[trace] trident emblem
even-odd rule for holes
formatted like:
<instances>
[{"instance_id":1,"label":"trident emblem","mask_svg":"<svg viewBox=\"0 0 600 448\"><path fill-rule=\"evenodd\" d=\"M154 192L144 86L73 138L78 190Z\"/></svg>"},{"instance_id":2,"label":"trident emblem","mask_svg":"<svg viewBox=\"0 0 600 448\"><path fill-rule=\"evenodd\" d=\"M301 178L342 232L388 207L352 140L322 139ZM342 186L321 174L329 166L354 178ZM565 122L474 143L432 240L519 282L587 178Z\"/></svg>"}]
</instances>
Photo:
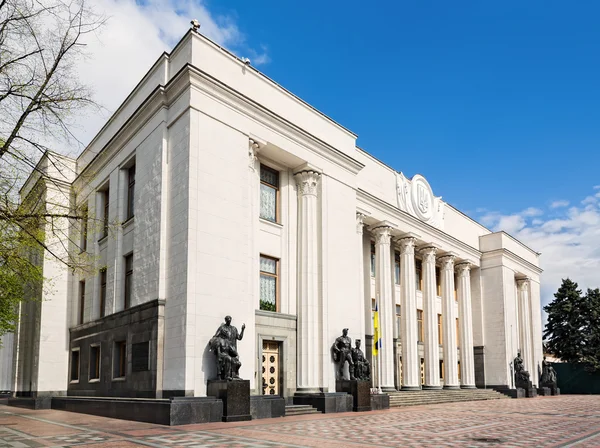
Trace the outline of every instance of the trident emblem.
<instances>
[{"instance_id":1,"label":"trident emblem","mask_svg":"<svg viewBox=\"0 0 600 448\"><path fill-rule=\"evenodd\" d=\"M427 213L428 209L429 209L429 200L428 193L424 185L419 184L417 187L418 206L422 213Z\"/></svg>"}]
</instances>

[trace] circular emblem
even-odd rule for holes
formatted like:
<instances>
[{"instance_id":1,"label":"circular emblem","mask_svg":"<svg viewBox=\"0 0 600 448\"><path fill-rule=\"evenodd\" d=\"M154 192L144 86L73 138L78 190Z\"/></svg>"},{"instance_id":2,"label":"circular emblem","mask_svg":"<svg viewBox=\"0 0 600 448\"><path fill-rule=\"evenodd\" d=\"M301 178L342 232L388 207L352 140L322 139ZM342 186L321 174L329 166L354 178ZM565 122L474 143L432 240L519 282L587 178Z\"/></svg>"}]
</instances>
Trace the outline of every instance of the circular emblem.
<instances>
[{"instance_id":1,"label":"circular emblem","mask_svg":"<svg viewBox=\"0 0 600 448\"><path fill-rule=\"evenodd\" d=\"M411 197L413 208L418 217L426 221L430 219L433 215L433 195L432 190L426 179L420 175L415 175L411 180L412 186Z\"/></svg>"}]
</instances>

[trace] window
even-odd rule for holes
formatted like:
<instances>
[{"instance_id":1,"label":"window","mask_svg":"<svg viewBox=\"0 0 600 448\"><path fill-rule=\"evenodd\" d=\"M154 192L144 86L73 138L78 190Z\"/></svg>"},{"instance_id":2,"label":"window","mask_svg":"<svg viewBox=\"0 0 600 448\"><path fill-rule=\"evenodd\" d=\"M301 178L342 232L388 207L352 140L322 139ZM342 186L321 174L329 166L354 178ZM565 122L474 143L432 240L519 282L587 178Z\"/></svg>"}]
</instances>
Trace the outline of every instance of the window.
<instances>
[{"instance_id":1,"label":"window","mask_svg":"<svg viewBox=\"0 0 600 448\"><path fill-rule=\"evenodd\" d=\"M90 352L89 375L89 380L100 380L100 346L90 346Z\"/></svg>"},{"instance_id":2,"label":"window","mask_svg":"<svg viewBox=\"0 0 600 448\"><path fill-rule=\"evenodd\" d=\"M79 381L80 363L80 353L79 349L75 349L71 351L71 364L70 377L70 381Z\"/></svg>"},{"instance_id":3,"label":"window","mask_svg":"<svg viewBox=\"0 0 600 448\"><path fill-rule=\"evenodd\" d=\"M397 329L398 339L401 339L401 307L400 305L396 305L396 311L397 325Z\"/></svg>"},{"instance_id":4,"label":"window","mask_svg":"<svg viewBox=\"0 0 600 448\"><path fill-rule=\"evenodd\" d=\"M101 239L108 236L109 220L109 195L110 193L108 188L102 192L103 210L103 232L101 236Z\"/></svg>"},{"instance_id":5,"label":"window","mask_svg":"<svg viewBox=\"0 0 600 448\"><path fill-rule=\"evenodd\" d=\"M457 287L457 278L455 273L454 276L454 298L456 302L458 302Z\"/></svg>"},{"instance_id":6,"label":"window","mask_svg":"<svg viewBox=\"0 0 600 448\"><path fill-rule=\"evenodd\" d=\"M85 281L80 281L79 284L79 315L78 324L83 324L84 320L85 298Z\"/></svg>"},{"instance_id":7,"label":"window","mask_svg":"<svg viewBox=\"0 0 600 448\"><path fill-rule=\"evenodd\" d=\"M397 252L395 252L395 262L394 267L395 271L395 284L399 285L400 283L400 254Z\"/></svg>"},{"instance_id":8,"label":"window","mask_svg":"<svg viewBox=\"0 0 600 448\"><path fill-rule=\"evenodd\" d=\"M125 256L125 288L124 305L124 309L128 309L131 304L132 293L133 271L133 254Z\"/></svg>"},{"instance_id":9,"label":"window","mask_svg":"<svg viewBox=\"0 0 600 448\"><path fill-rule=\"evenodd\" d=\"M270 257L260 255L260 309L274 312L278 311L278 260Z\"/></svg>"},{"instance_id":10,"label":"window","mask_svg":"<svg viewBox=\"0 0 600 448\"><path fill-rule=\"evenodd\" d=\"M85 252L87 249L87 244L88 222L88 211L87 207L84 207L81 212L81 222L80 226L81 230L80 239L80 246L81 252Z\"/></svg>"},{"instance_id":11,"label":"window","mask_svg":"<svg viewBox=\"0 0 600 448\"><path fill-rule=\"evenodd\" d=\"M442 345L443 343L443 336L442 329L443 331L442 324L442 315L440 314L437 315L438 325L438 341L439 345Z\"/></svg>"},{"instance_id":12,"label":"window","mask_svg":"<svg viewBox=\"0 0 600 448\"><path fill-rule=\"evenodd\" d=\"M375 262L376 258L375 245L372 241L371 243L371 256L370 260L371 272L371 277L375 277L376 270L376 266Z\"/></svg>"},{"instance_id":13,"label":"window","mask_svg":"<svg viewBox=\"0 0 600 448\"><path fill-rule=\"evenodd\" d=\"M126 367L127 363L126 354L126 341L117 341L114 346L113 359L113 378L124 378L126 375Z\"/></svg>"},{"instance_id":14,"label":"window","mask_svg":"<svg viewBox=\"0 0 600 448\"><path fill-rule=\"evenodd\" d=\"M459 320L460 319L456 318L456 343L457 347L460 347L460 341L459 324Z\"/></svg>"},{"instance_id":15,"label":"window","mask_svg":"<svg viewBox=\"0 0 600 448\"><path fill-rule=\"evenodd\" d=\"M278 222L279 206L279 172L261 164L260 169L260 179L261 183L260 188L260 217L273 222Z\"/></svg>"},{"instance_id":16,"label":"window","mask_svg":"<svg viewBox=\"0 0 600 448\"><path fill-rule=\"evenodd\" d=\"M415 263L415 267L416 277L415 275L416 281L416 289L420 291L422 290L422 261L420 260L416 260Z\"/></svg>"},{"instance_id":17,"label":"window","mask_svg":"<svg viewBox=\"0 0 600 448\"><path fill-rule=\"evenodd\" d=\"M440 269L436 267L435 271L436 279L436 291L437 296L441 296L441 280Z\"/></svg>"},{"instance_id":18,"label":"window","mask_svg":"<svg viewBox=\"0 0 600 448\"><path fill-rule=\"evenodd\" d=\"M126 220L131 219L134 215L134 201L135 197L134 193L135 189L135 178L136 166L134 165L128 169L128 178L127 207L127 211Z\"/></svg>"},{"instance_id":19,"label":"window","mask_svg":"<svg viewBox=\"0 0 600 448\"><path fill-rule=\"evenodd\" d=\"M461 372L460 365L460 361L457 362L457 368L458 378L460 381L461 377Z\"/></svg>"},{"instance_id":20,"label":"window","mask_svg":"<svg viewBox=\"0 0 600 448\"><path fill-rule=\"evenodd\" d=\"M418 331L418 342L424 342L424 336L423 317L423 311L421 310L417 310Z\"/></svg>"},{"instance_id":21,"label":"window","mask_svg":"<svg viewBox=\"0 0 600 448\"><path fill-rule=\"evenodd\" d=\"M443 380L444 380L445 376L444 369L444 362L445 361L441 360L439 362L439 369L440 379Z\"/></svg>"},{"instance_id":22,"label":"window","mask_svg":"<svg viewBox=\"0 0 600 448\"><path fill-rule=\"evenodd\" d=\"M375 311L376 307L376 299L374 298L372 298L372 311Z\"/></svg>"},{"instance_id":23,"label":"window","mask_svg":"<svg viewBox=\"0 0 600 448\"><path fill-rule=\"evenodd\" d=\"M107 271L104 267L100 272L100 312L99 314L101 318L105 316L105 309L107 289Z\"/></svg>"}]
</instances>

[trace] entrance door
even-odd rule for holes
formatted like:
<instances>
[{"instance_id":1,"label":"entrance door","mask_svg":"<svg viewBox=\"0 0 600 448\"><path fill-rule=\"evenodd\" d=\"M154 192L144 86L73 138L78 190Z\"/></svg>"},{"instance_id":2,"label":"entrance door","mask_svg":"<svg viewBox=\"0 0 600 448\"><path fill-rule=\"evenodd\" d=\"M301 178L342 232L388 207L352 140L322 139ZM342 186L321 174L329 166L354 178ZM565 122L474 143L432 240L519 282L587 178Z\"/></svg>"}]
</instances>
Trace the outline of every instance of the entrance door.
<instances>
[{"instance_id":1,"label":"entrance door","mask_svg":"<svg viewBox=\"0 0 600 448\"><path fill-rule=\"evenodd\" d=\"M263 395L281 395L281 386L279 377L280 369L280 343L275 341L263 341L262 362L262 379Z\"/></svg>"}]
</instances>

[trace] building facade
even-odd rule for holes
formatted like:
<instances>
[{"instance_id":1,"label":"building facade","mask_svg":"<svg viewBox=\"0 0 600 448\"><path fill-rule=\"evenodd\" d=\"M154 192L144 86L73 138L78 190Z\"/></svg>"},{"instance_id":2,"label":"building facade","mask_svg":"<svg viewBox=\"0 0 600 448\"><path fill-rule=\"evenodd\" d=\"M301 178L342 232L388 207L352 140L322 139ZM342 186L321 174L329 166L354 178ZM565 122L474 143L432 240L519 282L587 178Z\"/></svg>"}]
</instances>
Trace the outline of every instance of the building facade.
<instances>
[{"instance_id":1,"label":"building facade","mask_svg":"<svg viewBox=\"0 0 600 448\"><path fill-rule=\"evenodd\" d=\"M206 395L206 381L216 376L216 364L207 344L227 314L238 328L245 324L245 337L237 343L241 362L240 377L250 380L252 393L291 397L297 392L335 392L336 373L330 346L346 327L352 339L360 339L373 367L374 385L390 390L513 386L511 362L520 350L535 385L542 355L539 254L504 232L491 232L437 197L421 174L408 178L356 146L356 136L238 58L194 31L188 32L171 53L162 55L77 160L48 153L40 163L48 177L32 176L22 190L23 197L42 191L55 207L83 210L89 218L82 222L63 222L71 244L66 250L88 257L90 270L72 273L43 252L39 260L53 288L42 288L45 300L24 304L18 330L4 339L0 385L21 395L67 394L72 395L161 397ZM373 313L377 307L382 344L377 357L373 357Z\"/></svg>"}]
</instances>

